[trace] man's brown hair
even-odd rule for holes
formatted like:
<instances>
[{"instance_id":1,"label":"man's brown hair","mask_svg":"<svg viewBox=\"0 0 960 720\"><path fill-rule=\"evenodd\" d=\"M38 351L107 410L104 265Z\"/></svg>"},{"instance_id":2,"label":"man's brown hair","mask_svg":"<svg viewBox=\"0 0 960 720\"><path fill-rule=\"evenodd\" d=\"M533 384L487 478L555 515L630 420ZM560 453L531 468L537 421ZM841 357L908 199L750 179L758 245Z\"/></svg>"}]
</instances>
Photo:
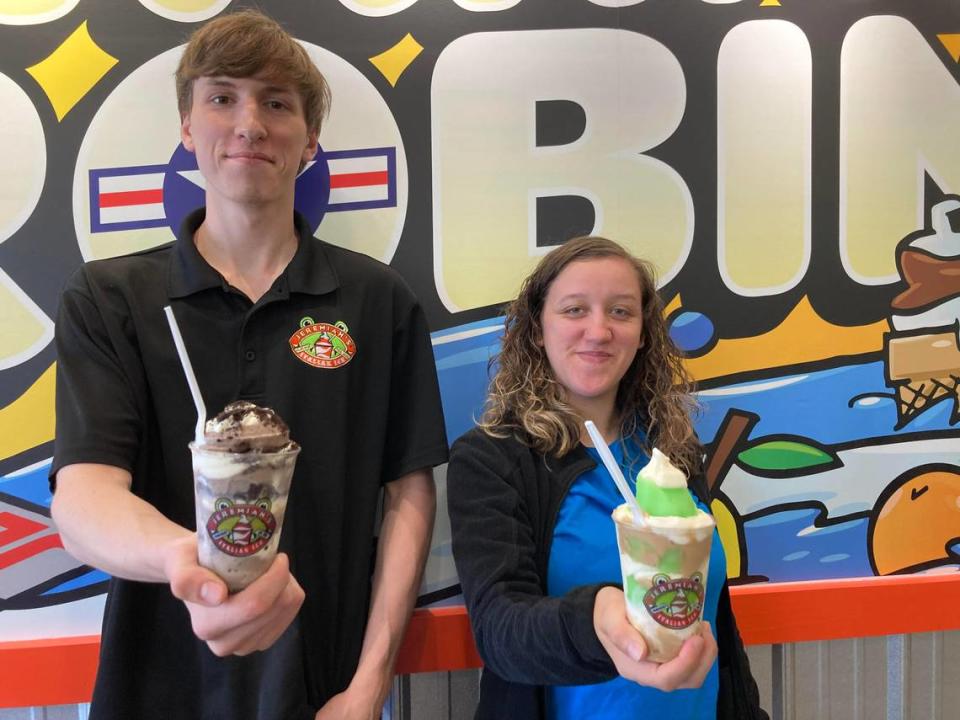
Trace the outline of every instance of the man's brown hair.
<instances>
[{"instance_id":1,"label":"man's brown hair","mask_svg":"<svg viewBox=\"0 0 960 720\"><path fill-rule=\"evenodd\" d=\"M287 33L277 22L255 10L247 9L213 19L192 34L175 74L178 108L181 116L189 114L192 106L193 83L197 78L221 76L237 78L246 78L262 75L269 79L292 83L301 98L308 130L319 133L321 124L328 111L331 100L329 86L302 46Z\"/></svg>"}]
</instances>

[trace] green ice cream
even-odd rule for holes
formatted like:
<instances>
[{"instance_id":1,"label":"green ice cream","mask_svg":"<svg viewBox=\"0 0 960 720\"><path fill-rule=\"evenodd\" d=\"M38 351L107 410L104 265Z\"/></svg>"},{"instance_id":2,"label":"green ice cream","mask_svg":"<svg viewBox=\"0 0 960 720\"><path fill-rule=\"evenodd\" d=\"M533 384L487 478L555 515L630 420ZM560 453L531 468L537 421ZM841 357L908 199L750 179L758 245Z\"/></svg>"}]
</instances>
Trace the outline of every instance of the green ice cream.
<instances>
[{"instance_id":1,"label":"green ice cream","mask_svg":"<svg viewBox=\"0 0 960 720\"><path fill-rule=\"evenodd\" d=\"M670 459L654 447L650 462L638 473L636 485L636 496L638 504L648 515L658 517L690 517L696 515L698 509L687 487L686 478L681 470L671 464Z\"/></svg>"}]
</instances>

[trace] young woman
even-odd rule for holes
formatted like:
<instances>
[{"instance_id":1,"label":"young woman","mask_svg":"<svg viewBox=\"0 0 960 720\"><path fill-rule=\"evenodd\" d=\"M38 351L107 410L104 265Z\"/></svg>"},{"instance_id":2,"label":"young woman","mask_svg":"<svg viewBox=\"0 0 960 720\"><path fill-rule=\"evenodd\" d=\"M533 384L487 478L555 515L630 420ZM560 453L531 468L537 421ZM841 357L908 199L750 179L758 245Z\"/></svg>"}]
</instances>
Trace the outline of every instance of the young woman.
<instances>
[{"instance_id":1,"label":"young woman","mask_svg":"<svg viewBox=\"0 0 960 720\"><path fill-rule=\"evenodd\" d=\"M686 641L676 659L662 664L647 661L644 639L626 620L618 551L610 512L623 501L584 430L584 420L592 420L602 432L627 477L634 479L655 445L688 475L690 489L701 508L708 509L709 496L701 471L701 449L691 425L691 383L667 331L651 267L611 241L596 236L573 239L543 258L509 307L499 364L479 426L454 443L447 478L454 555L484 669L477 718L571 719L594 718L746 719L765 718L730 607L722 545L715 534L708 575L702 632Z\"/></svg>"}]
</instances>

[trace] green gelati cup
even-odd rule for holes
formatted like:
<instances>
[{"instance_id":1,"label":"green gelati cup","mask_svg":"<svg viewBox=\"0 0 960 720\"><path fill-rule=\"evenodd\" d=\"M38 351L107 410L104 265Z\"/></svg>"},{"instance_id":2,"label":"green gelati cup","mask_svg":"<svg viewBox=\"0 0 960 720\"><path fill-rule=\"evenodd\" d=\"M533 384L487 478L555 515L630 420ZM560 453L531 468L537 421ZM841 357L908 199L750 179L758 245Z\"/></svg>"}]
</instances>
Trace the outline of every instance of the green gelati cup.
<instances>
[{"instance_id":1,"label":"green gelati cup","mask_svg":"<svg viewBox=\"0 0 960 720\"><path fill-rule=\"evenodd\" d=\"M701 510L692 518L646 517L642 524L634 523L628 506L623 505L613 513L617 536L628 619L647 641L649 661L664 662L674 658L687 638L699 633L706 588L706 581L715 521Z\"/></svg>"}]
</instances>

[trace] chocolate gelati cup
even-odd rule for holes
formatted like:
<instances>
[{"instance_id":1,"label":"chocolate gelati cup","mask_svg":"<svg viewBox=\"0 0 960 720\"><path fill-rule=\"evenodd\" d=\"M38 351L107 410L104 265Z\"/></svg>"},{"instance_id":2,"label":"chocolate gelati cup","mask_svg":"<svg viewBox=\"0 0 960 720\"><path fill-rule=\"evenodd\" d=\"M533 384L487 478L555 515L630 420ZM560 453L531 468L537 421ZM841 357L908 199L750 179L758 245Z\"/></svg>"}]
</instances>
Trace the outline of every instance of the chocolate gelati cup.
<instances>
[{"instance_id":1,"label":"chocolate gelati cup","mask_svg":"<svg viewBox=\"0 0 960 720\"><path fill-rule=\"evenodd\" d=\"M628 505L621 505L613 514L617 536L628 619L647 641L648 659L657 662L665 662L676 657L685 639L699 633L706 588L706 580L715 520L702 510L693 518L645 517L643 524L634 524Z\"/></svg>"},{"instance_id":2,"label":"chocolate gelati cup","mask_svg":"<svg viewBox=\"0 0 960 720\"><path fill-rule=\"evenodd\" d=\"M220 575L232 593L242 590L267 570L277 553L292 475L300 447L294 443L278 451L269 452L259 451L235 453L190 443L195 483L196 520L199 564Z\"/></svg>"}]
</instances>

